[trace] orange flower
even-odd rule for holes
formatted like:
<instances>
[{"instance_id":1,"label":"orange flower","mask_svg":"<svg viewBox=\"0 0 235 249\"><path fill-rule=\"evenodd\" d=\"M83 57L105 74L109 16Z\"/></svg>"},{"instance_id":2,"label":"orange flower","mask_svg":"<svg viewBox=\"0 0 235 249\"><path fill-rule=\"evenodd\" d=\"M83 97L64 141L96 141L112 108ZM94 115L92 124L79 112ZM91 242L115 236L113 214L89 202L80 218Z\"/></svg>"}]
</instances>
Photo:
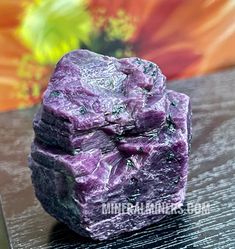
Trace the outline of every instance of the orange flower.
<instances>
[{"instance_id":1,"label":"orange flower","mask_svg":"<svg viewBox=\"0 0 235 249\"><path fill-rule=\"evenodd\" d=\"M130 16L136 28L135 32L129 41L132 45L135 54L146 59L151 60L159 64L168 78L175 78L192 76L217 70L235 64L235 52L234 48L235 38L235 4L233 0L190 0L174 0L170 1L160 0L127 0L113 0L111 5L108 0L90 0L90 8L96 20L100 18L107 18L115 16L118 10L123 10L126 14Z\"/></svg>"},{"instance_id":2,"label":"orange flower","mask_svg":"<svg viewBox=\"0 0 235 249\"><path fill-rule=\"evenodd\" d=\"M97 52L110 54L116 56L130 56L135 55L157 63L169 79L187 77L210 72L235 65L235 0L173 0L169 1L163 0L83 0L88 2L89 13L87 11L85 2L83 10L79 4L79 10L72 13L81 13L79 23L84 24L86 19L88 25L82 25L78 35L68 21L63 29L63 18L59 18L60 22L59 28L52 25L53 29L48 28L50 23L45 21L47 29L51 32L52 42L49 52L60 49L55 37L61 41L61 35L66 36L65 31L72 27L68 34L74 34L73 40L77 41L80 34L78 46L86 47ZM0 112L30 106L40 101L41 94L47 84L52 67L48 65L41 65L33 59L34 39L32 39L30 51L23 45L15 31L22 25L21 21L26 9L33 2L29 0L2 0L0 4L0 46L1 50L0 57ZM41 33L43 44L47 47L47 38ZM39 20L44 15L49 16L41 10ZM50 0L51 7L59 2ZM26 27L30 38L34 37ZM36 4L44 0L34 0ZM93 23L89 22L91 14ZM64 13L60 8L62 17ZM71 0L72 4L77 0ZM64 38L65 43L69 40ZM65 0L68 4L70 0ZM75 14L74 18L78 20ZM63 0L59 1L64 4Z\"/></svg>"},{"instance_id":3,"label":"orange flower","mask_svg":"<svg viewBox=\"0 0 235 249\"><path fill-rule=\"evenodd\" d=\"M40 66L31 61L26 59L30 53L20 42L15 33L15 29L19 24L19 16L22 10L22 4L18 1L10 0L12 1L4 1L0 3L0 13L1 17L0 26L0 46L1 50L0 57L0 111L12 110L16 108L20 108L27 107L39 102L41 91L46 84L50 68ZM40 85L42 81L44 84Z\"/></svg>"}]
</instances>

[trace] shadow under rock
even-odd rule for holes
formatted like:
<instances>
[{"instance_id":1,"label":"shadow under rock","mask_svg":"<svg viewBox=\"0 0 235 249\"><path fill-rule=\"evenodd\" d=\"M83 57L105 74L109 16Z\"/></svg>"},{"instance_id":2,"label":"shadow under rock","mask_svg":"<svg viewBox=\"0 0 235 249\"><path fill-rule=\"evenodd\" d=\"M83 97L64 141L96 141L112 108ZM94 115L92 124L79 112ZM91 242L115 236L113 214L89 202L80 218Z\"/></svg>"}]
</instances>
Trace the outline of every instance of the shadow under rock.
<instances>
[{"instance_id":1,"label":"shadow under rock","mask_svg":"<svg viewBox=\"0 0 235 249\"><path fill-rule=\"evenodd\" d=\"M87 248L85 249L106 248L119 248L117 249L126 248L156 248L163 248L171 249L169 248L179 249L187 245L189 241L193 248L199 248L193 244L197 239L191 236L194 232L195 227L192 222L190 216L186 211L182 214L174 214L166 217L162 220L155 224L134 232L126 233L119 237L111 240L103 241L95 241L89 238L84 237L79 235L72 231L65 225L61 223L56 223L52 229L49 238L48 248L64 249ZM186 203L183 208L185 211L186 207Z\"/></svg>"}]
</instances>

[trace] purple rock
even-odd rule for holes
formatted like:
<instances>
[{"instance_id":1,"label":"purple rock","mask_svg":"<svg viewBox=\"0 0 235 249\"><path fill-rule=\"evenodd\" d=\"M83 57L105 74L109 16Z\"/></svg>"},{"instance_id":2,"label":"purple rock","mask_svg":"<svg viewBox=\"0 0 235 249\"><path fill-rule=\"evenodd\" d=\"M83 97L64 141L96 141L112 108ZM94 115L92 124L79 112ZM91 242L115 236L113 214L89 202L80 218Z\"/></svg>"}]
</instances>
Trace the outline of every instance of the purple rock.
<instances>
[{"instance_id":1,"label":"purple rock","mask_svg":"<svg viewBox=\"0 0 235 249\"><path fill-rule=\"evenodd\" d=\"M65 223L74 231L94 239L102 240L111 238L125 232L133 231L154 223L165 217L166 213L152 213L147 211L147 203L162 204L166 203L171 204L171 209L182 206L185 196L188 168L189 151L191 138L191 111L189 97L183 94L165 89L165 77L154 63L137 58L118 59L101 55L85 50L77 50L65 55L59 62L44 94L42 106L36 115L33 124L35 132L35 141L33 142L29 162L32 173L32 180L37 197L46 211L60 221ZM114 203L119 204L126 204L132 207L145 207L144 213L127 212L117 213L104 211L104 207Z\"/></svg>"}]
</instances>

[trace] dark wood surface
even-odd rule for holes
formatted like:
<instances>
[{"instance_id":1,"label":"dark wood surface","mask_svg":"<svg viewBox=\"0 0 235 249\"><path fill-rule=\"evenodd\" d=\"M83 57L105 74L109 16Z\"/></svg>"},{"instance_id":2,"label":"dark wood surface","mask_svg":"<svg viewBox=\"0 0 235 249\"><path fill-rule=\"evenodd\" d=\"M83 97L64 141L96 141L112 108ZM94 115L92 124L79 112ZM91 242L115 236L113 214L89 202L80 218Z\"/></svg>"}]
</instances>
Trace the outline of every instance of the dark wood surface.
<instances>
[{"instance_id":1,"label":"dark wood surface","mask_svg":"<svg viewBox=\"0 0 235 249\"><path fill-rule=\"evenodd\" d=\"M207 248L220 249L235 248L235 69L221 73L187 80L181 80L168 85L169 87L188 94L192 98L193 116L193 138L188 187L186 203L197 203L210 202L210 214L187 213L171 215L157 224L137 232L125 235L118 239L102 242L95 242L77 235L70 231L67 227L50 217L41 207L39 203L35 198L31 184L30 172L27 166L27 157L33 135L31 123L35 108L28 110L18 111L0 114L0 189L7 226L12 246L15 249L44 248L58 249L83 248L159 248L163 249L170 248Z\"/></svg>"}]
</instances>

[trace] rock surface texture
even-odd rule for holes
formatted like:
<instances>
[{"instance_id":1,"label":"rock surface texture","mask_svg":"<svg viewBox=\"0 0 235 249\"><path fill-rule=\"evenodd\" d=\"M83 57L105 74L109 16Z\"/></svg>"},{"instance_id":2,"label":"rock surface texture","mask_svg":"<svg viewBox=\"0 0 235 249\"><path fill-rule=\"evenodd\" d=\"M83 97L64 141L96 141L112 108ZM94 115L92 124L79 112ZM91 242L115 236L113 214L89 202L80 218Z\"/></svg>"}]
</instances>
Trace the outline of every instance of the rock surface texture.
<instances>
[{"instance_id":1,"label":"rock surface texture","mask_svg":"<svg viewBox=\"0 0 235 249\"><path fill-rule=\"evenodd\" d=\"M35 139L32 146L29 162L32 173L32 180L37 197L46 211L60 221L66 224L74 231L94 239L102 240L114 237L124 232L133 231L154 223L166 216L165 212L159 213L144 212L140 214L135 212L109 213L104 213L104 204L117 203L122 203L134 206L150 203L169 203L176 207L180 207L184 202L188 168L189 150L191 138L191 111L189 97L183 94L165 89L165 77L154 63L137 58L130 58L118 59L101 55L85 50L78 50L66 54L58 63L52 76L47 89L44 94L41 108L35 116L33 123L35 134Z\"/></svg>"}]
</instances>

